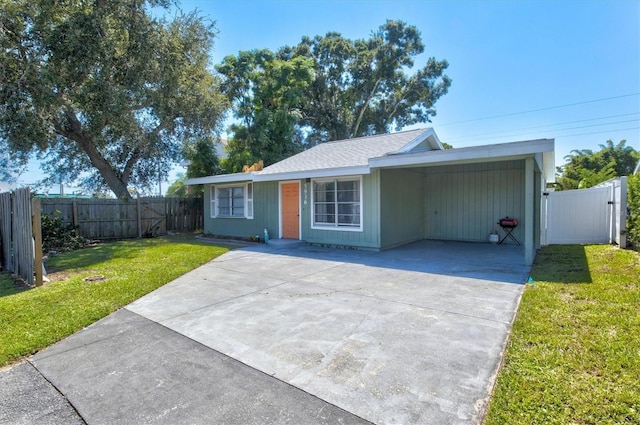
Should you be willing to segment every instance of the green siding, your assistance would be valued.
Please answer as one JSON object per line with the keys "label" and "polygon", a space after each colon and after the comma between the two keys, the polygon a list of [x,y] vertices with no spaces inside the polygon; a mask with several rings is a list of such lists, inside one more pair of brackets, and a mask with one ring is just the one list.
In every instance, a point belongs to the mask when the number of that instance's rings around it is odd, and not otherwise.
{"label": "green siding", "polygon": [[411,168],[407,169],[389,169],[381,170],[380,175],[381,223],[381,248],[385,249],[423,239],[424,235],[424,186],[425,178],[420,169]]}
{"label": "green siding", "polygon": [[380,248],[379,225],[380,200],[379,195],[379,171],[374,171],[371,175],[362,175],[362,187],[363,197],[361,206],[362,210],[363,231],[346,231],[319,229],[311,229],[312,220],[311,195],[312,186],[310,182],[302,182],[302,203],[301,207],[302,227],[301,239],[309,243],[321,245],[347,247],[355,247],[369,249],[376,249]]}
{"label": "green siding", "polygon": [[514,235],[522,244],[524,233],[524,160],[488,163],[445,166],[425,168],[425,188],[424,205],[425,213],[424,236],[428,239],[475,241],[487,241],[488,234],[494,229],[499,231],[501,238],[504,234],[497,223],[500,218],[507,216],[518,219],[521,223],[514,231]]}
{"label": "green siding", "polygon": [[204,232],[211,235],[244,238],[248,238],[251,235],[259,235],[262,237],[265,227],[268,230],[270,237],[276,237],[279,233],[279,210],[278,206],[279,198],[279,187],[277,182],[258,182],[253,184],[253,197],[254,219],[234,218],[211,218],[211,201],[210,197],[211,193],[210,185],[205,185],[204,224]]}
{"label": "green siding", "polygon": [[[373,170],[371,174],[362,176],[362,231],[345,231],[321,229],[312,229],[311,183],[301,179],[301,239],[309,243],[321,245],[367,249],[384,249],[422,239],[431,239],[473,241],[487,241],[488,234],[494,229],[505,235],[497,224],[499,218],[506,216],[518,219],[521,223],[514,231],[515,236],[522,244],[524,235],[524,174],[524,160],[473,164]],[[279,236],[279,182],[259,182],[254,184],[254,219],[212,219],[210,213],[210,184],[205,188],[205,234],[245,238],[253,234],[261,235],[266,227],[272,239]]]}

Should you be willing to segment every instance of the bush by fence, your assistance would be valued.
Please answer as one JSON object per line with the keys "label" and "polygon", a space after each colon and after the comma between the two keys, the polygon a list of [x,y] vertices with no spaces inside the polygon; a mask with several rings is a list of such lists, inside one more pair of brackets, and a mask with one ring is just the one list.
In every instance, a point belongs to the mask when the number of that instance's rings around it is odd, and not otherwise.
{"label": "bush by fence", "polygon": [[627,221],[628,240],[633,244],[635,250],[640,250],[640,173],[637,173],[628,177],[627,182],[628,198],[627,202],[629,214]]}
{"label": "bush by fence", "polygon": [[43,215],[52,215],[73,226],[79,236],[89,239],[113,239],[130,238],[161,234],[165,234],[169,231],[194,231],[203,228],[203,200],[199,198],[171,198],[154,197],[127,200],[105,199],[41,198]]}

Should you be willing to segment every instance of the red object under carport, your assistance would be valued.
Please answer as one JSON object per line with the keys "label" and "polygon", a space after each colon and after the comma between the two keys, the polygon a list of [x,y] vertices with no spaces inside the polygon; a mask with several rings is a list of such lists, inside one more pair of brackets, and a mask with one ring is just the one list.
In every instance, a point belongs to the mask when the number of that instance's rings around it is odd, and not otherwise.
{"label": "red object under carport", "polygon": [[501,244],[508,238],[512,239],[517,245],[520,245],[519,241],[513,236],[512,232],[516,228],[518,224],[518,220],[507,216],[507,217],[500,219],[498,223],[502,228],[505,232],[505,236],[497,244]]}

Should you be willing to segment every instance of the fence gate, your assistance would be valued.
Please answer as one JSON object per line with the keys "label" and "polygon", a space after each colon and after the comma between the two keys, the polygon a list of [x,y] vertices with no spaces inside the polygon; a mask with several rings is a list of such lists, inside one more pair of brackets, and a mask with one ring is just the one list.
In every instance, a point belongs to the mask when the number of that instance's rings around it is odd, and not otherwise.
{"label": "fence gate", "polygon": [[545,194],[546,202],[546,244],[572,244],[611,243],[611,222],[612,217],[611,210],[612,189],[611,186],[553,192]]}

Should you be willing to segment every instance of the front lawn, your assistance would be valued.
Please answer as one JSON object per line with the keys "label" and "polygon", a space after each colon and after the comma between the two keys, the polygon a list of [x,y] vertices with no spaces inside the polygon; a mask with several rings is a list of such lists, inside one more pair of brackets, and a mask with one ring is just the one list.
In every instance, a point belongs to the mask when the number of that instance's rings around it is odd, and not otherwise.
{"label": "front lawn", "polygon": [[226,252],[228,248],[200,242],[191,236],[173,237],[119,241],[56,256],[49,260],[47,265],[54,280],[42,287],[25,290],[15,285],[7,274],[0,274],[0,366],[35,352],[83,328],[187,272]]}
{"label": "front lawn", "polygon": [[548,246],[538,253],[532,272],[535,283],[526,287],[509,341],[503,367],[500,371],[484,424],[640,424],[640,257],[637,252],[621,250],[610,246]]}

